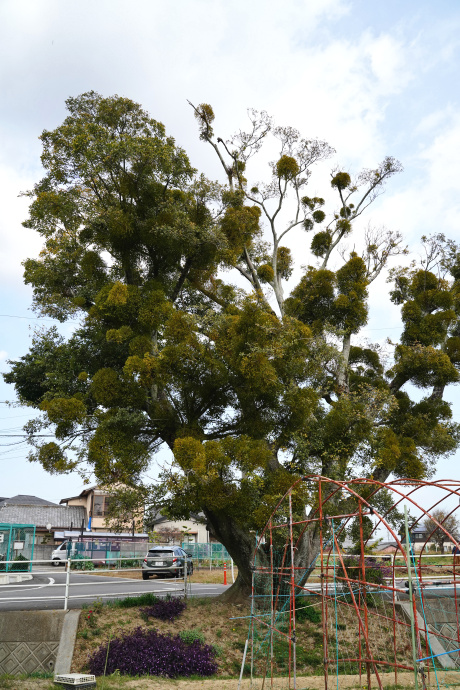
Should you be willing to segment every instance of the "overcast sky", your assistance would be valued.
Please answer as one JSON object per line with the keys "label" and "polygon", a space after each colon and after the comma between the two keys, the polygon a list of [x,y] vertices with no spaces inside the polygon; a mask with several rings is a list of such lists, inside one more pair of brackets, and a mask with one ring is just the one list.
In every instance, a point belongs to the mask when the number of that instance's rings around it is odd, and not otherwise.
{"label": "overcast sky", "polygon": [[[456,240],[460,218],[459,172],[460,120],[458,77],[460,65],[460,7],[458,1],[390,0],[380,4],[366,0],[176,0],[172,2],[149,0],[2,0],[0,7],[0,265],[0,361],[2,371],[7,369],[6,359],[19,357],[28,350],[33,329],[39,322],[30,311],[31,290],[22,284],[22,260],[39,252],[40,240],[20,225],[27,215],[27,200],[17,196],[41,178],[39,133],[58,126],[65,116],[65,98],[93,89],[104,95],[119,94],[140,102],[188,152],[194,165],[214,179],[221,175],[211,151],[197,138],[196,125],[187,101],[211,103],[216,113],[216,133],[224,138],[245,125],[247,107],[269,111],[279,124],[295,125],[305,136],[325,139],[338,151],[335,160],[351,172],[375,165],[387,154],[402,161],[405,172],[392,180],[368,219],[402,232],[413,252],[420,252],[419,236],[441,231]],[[0,496],[32,494],[57,501],[83,489],[78,475],[52,477],[26,460],[27,449],[16,436],[2,436],[0,452]],[[373,297],[371,315],[366,335],[374,341],[401,333],[398,309],[387,306],[387,286],[382,278]],[[0,405],[0,432],[18,435],[29,416],[27,410]],[[458,456],[438,463],[438,476],[460,478]],[[1,401],[14,400],[14,390],[2,382]],[[449,393],[454,405],[454,419],[460,420],[460,396]],[[305,237],[291,240],[300,259]],[[316,192],[324,194],[318,177]]]}

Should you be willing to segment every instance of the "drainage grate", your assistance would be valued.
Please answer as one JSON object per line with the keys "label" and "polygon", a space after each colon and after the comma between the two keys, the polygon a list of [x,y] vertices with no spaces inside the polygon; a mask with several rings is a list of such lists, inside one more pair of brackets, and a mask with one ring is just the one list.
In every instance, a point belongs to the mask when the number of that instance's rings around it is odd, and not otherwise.
{"label": "drainage grate", "polygon": [[67,674],[60,674],[55,676],[54,683],[62,688],[74,688],[78,689],[85,688],[96,688],[96,679],[95,675],[72,673]]}

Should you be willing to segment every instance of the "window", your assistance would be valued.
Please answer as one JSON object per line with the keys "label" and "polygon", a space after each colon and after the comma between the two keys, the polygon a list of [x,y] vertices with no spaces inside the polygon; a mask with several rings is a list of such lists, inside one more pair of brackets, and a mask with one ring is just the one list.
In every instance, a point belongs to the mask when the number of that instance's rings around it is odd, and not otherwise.
{"label": "window", "polygon": [[173,551],[152,549],[148,551],[148,556],[159,558],[163,557],[166,558],[171,558],[175,555]]}
{"label": "window", "polygon": [[102,496],[96,496],[96,494],[93,498],[93,516],[100,517],[104,516],[104,497]]}
{"label": "window", "polygon": [[109,503],[112,497],[108,496],[94,495],[93,500],[93,516],[98,517],[102,517],[108,513]]}

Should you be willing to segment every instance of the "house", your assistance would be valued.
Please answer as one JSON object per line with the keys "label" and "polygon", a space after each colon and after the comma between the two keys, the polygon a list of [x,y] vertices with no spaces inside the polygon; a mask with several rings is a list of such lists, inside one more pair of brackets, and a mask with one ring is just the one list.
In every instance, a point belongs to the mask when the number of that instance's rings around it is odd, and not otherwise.
{"label": "house", "polygon": [[[67,498],[61,499],[60,504],[70,507],[78,507],[84,511],[85,519],[85,529],[89,527],[89,522],[91,517],[91,532],[108,532],[108,526],[106,522],[111,496],[110,491],[98,486],[93,486],[82,491],[79,495]],[[135,518],[135,525],[136,531],[143,531],[143,513]],[[132,523],[128,523],[125,531],[131,531]]]}
{"label": "house", "polygon": [[[411,543],[412,543],[414,551],[421,551],[424,547],[424,551],[431,550],[437,550],[438,547],[431,537],[431,530],[428,530],[423,524],[419,524],[409,529]],[[452,543],[446,536],[445,538],[444,547],[448,547],[449,551],[452,547]],[[401,532],[400,537],[401,543],[405,544],[406,540],[405,536],[405,532]]]}
{"label": "house", "polygon": [[0,499],[0,523],[15,524],[35,524],[35,544],[47,542],[55,543],[54,532],[58,530],[67,530],[79,527],[85,518],[84,510],[77,506],[62,506],[42,498],[29,495],[18,495],[13,497]]}
{"label": "house", "polygon": [[381,541],[375,545],[375,549],[376,553],[381,554],[393,554],[395,553],[400,549],[395,541]]}
{"label": "house", "polygon": [[185,542],[192,543],[206,543],[211,541],[215,541],[210,535],[207,529],[204,516],[193,513],[190,514],[190,519],[184,520],[172,520],[158,513],[148,524],[152,527],[155,538],[163,543],[174,543],[181,544]]}

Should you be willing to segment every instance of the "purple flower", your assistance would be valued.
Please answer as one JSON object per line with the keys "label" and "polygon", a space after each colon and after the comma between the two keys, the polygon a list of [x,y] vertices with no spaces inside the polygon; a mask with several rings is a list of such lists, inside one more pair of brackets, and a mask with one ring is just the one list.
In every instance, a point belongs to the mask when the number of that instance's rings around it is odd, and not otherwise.
{"label": "purple flower", "polygon": [[[160,634],[155,629],[147,630],[138,627],[136,630],[110,642],[109,652],[107,657],[107,643],[102,645],[89,659],[90,672],[97,675],[110,674],[117,670],[123,675],[148,675],[163,676],[172,678],[193,675],[210,676],[217,672],[217,665],[214,659],[216,654],[214,648],[197,640],[188,645],[180,637],[169,634]],[[107,668],[105,668],[107,658]]]}
{"label": "purple flower", "polygon": [[161,599],[152,606],[140,609],[141,613],[145,619],[152,617],[165,621],[173,621],[183,612],[186,607],[185,601],[181,598],[176,597],[172,598]]}

